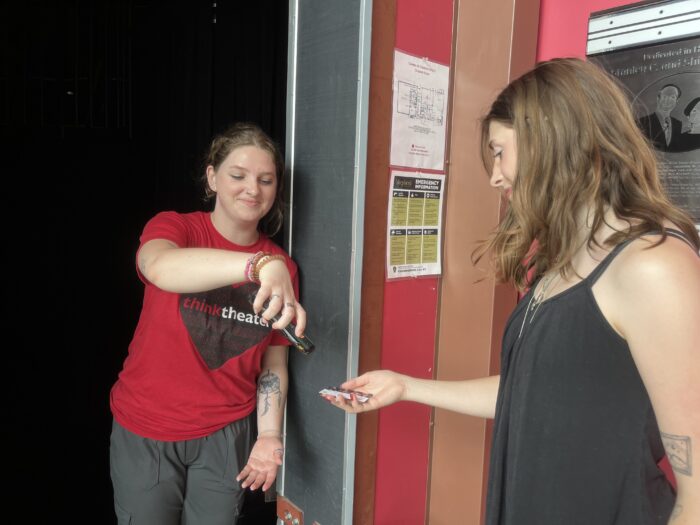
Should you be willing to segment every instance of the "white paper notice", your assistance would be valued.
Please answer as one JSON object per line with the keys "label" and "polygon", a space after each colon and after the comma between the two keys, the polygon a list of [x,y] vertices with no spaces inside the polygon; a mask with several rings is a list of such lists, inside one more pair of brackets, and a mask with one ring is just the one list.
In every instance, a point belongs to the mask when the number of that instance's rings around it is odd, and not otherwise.
{"label": "white paper notice", "polygon": [[444,154],[445,150],[447,98],[449,81],[449,67],[395,50],[394,57],[393,104],[392,115],[392,133],[390,163],[394,166],[402,166],[438,170],[444,170]]}
{"label": "white paper notice", "polygon": [[387,233],[387,279],[433,275],[439,275],[441,271],[441,237],[442,205],[444,198],[444,175],[396,171],[392,171]]}

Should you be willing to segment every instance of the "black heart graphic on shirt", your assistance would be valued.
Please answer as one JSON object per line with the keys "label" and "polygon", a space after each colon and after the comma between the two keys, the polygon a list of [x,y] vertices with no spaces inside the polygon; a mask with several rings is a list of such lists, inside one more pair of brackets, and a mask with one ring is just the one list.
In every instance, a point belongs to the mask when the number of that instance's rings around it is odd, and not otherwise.
{"label": "black heart graphic on shirt", "polygon": [[263,341],[271,333],[271,328],[264,319],[254,313],[252,306],[248,300],[248,295],[256,291],[259,287],[251,282],[237,286],[228,286],[205,292],[184,294],[180,294],[180,314],[193,342],[209,369],[218,369],[230,359],[238,356]]}

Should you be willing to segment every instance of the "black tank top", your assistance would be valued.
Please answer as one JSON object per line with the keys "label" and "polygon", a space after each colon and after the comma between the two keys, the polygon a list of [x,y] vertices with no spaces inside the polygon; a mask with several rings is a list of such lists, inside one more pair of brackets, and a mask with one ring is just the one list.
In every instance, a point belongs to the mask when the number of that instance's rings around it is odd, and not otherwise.
{"label": "black tank top", "polygon": [[[665,454],[651,402],[625,340],[618,335],[603,316],[593,295],[591,288],[613,260],[633,239],[615,247],[587,277],[572,287],[542,302],[534,316],[531,311],[523,324],[526,309],[536,286],[532,287],[511,314],[504,334],[501,359],[501,376],[496,409],[488,486],[486,525],[666,525],[675,501],[675,492],[658,464]],[[667,230],[668,235],[686,240],[679,231]]]}

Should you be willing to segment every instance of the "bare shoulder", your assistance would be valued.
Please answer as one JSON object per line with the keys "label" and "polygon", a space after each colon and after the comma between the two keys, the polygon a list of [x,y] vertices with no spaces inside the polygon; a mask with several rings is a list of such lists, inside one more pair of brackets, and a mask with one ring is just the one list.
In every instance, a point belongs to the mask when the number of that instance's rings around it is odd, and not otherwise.
{"label": "bare shoulder", "polygon": [[630,290],[636,290],[642,292],[658,291],[666,287],[674,288],[686,286],[700,285],[700,257],[687,243],[677,238],[669,236],[660,244],[654,244],[659,241],[659,236],[649,235],[636,240],[624,249],[610,269],[612,276],[621,291]]}
{"label": "bare shoulder", "polygon": [[700,315],[700,257],[686,242],[670,236],[662,243],[655,245],[660,237],[651,235],[635,240],[618,255],[596,285],[594,291],[599,305],[604,315],[617,332],[628,341],[633,333],[644,333],[646,323],[653,327],[669,318],[676,322],[689,315]]}

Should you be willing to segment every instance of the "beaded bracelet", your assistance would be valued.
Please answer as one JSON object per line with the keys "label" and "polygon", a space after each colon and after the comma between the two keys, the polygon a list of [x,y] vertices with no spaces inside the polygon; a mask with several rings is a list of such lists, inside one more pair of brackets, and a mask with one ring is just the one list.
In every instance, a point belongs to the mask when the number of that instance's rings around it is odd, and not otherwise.
{"label": "beaded bracelet", "polygon": [[244,273],[246,277],[249,281],[254,282],[259,284],[259,281],[254,280],[254,271],[255,267],[258,263],[266,254],[261,251],[259,251],[247,259]]}
{"label": "beaded bracelet", "polygon": [[284,261],[285,257],[280,254],[266,254],[252,265],[252,277],[253,282],[260,283],[259,275],[262,268],[268,263],[274,260],[279,260]]}

